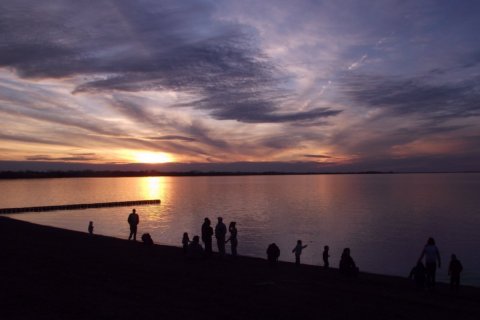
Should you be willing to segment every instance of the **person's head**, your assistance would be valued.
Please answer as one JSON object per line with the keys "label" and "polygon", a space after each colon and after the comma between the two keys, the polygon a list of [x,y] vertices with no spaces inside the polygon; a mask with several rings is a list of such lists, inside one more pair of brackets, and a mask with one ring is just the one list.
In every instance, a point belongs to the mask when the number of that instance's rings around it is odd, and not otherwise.
{"label": "person's head", "polygon": [[236,224],[236,222],[232,221],[231,223],[230,221],[229,228],[230,229],[231,229],[235,228]]}
{"label": "person's head", "polygon": [[350,254],[350,248],[344,248],[342,255],[344,255],[349,256]]}
{"label": "person's head", "polygon": [[297,244],[299,245],[302,245],[302,240],[297,240]]}
{"label": "person's head", "polygon": [[90,221],[89,224],[92,225],[93,225],[93,221]]}
{"label": "person's head", "polygon": [[430,237],[427,242],[427,245],[435,245],[435,241],[433,237]]}
{"label": "person's head", "polygon": [[132,213],[136,213],[136,209],[134,209],[133,208]]}
{"label": "person's head", "polygon": [[324,250],[327,251],[329,251],[329,247],[327,244],[325,247],[324,245]]}
{"label": "person's head", "polygon": [[193,237],[193,241],[191,242],[195,243],[199,243],[199,236],[197,235]]}
{"label": "person's head", "polygon": [[219,223],[223,222],[223,218],[222,217],[218,217],[218,221]]}
{"label": "person's head", "polygon": [[451,260],[457,260],[457,258],[455,254],[452,254],[451,256]]}
{"label": "person's head", "polygon": [[184,238],[188,238],[188,233],[186,232],[184,232],[183,236]]}
{"label": "person's head", "polygon": [[210,223],[210,220],[207,216],[205,219],[204,217],[204,222],[208,224]]}

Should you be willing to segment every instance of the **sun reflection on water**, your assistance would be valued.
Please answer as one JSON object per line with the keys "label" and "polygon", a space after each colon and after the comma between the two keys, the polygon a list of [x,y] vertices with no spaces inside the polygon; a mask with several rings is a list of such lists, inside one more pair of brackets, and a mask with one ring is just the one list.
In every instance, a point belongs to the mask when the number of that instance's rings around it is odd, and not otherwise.
{"label": "sun reflection on water", "polygon": [[141,185],[141,193],[144,197],[146,199],[155,199],[162,198],[162,177],[147,177],[143,178],[140,185]]}
{"label": "sun reflection on water", "polygon": [[[166,185],[167,177],[146,177],[141,179],[140,186],[140,193],[144,199],[160,199],[162,202],[162,206],[166,196]],[[160,210],[156,206],[151,210],[144,210],[148,217],[148,219],[155,220],[163,220],[159,216]]]}

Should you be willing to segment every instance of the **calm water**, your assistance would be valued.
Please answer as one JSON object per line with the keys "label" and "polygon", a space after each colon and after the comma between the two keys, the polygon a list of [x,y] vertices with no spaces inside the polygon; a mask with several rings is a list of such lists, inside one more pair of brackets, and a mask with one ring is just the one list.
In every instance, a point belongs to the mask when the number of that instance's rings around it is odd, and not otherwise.
{"label": "calm water", "polygon": [[[443,265],[438,273],[440,281],[445,281],[450,254],[455,252],[464,265],[463,282],[480,286],[480,255],[477,248],[480,243],[480,174],[401,174],[395,175],[328,175],[284,176],[105,178],[25,180],[0,181],[0,208],[11,207],[151,199],[162,199],[162,205],[136,207],[140,217],[139,233],[149,232],[156,243],[180,246],[182,232],[188,232],[192,236],[199,233],[203,218],[209,216],[214,223],[217,216],[223,216],[226,223],[235,220],[239,231],[239,254],[264,257],[267,245],[275,241],[281,249],[281,260],[294,261],[294,256],[291,252],[298,238],[308,245],[302,255],[302,263],[321,264],[323,245],[330,245],[331,265],[337,266],[342,249],[349,246],[360,270],[391,275],[407,276],[415,263],[427,238],[433,235],[441,252]],[[86,232],[89,220],[94,221],[95,233],[123,238],[129,237],[126,219],[132,208],[95,209],[11,215],[17,219]]]}

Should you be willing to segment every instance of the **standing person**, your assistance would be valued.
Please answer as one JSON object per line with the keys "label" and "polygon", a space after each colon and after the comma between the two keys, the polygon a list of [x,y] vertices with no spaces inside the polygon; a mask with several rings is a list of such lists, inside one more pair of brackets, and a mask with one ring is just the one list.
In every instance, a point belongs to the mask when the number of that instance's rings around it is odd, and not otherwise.
{"label": "standing person", "polygon": [[189,236],[187,232],[184,232],[182,239],[183,253],[186,254],[187,254],[188,250],[188,245],[189,247],[190,241]]}
{"label": "standing person", "polygon": [[453,291],[458,291],[458,290],[460,283],[460,274],[463,269],[463,267],[461,263],[457,258],[455,254],[451,254],[451,260],[449,266],[448,274],[450,277],[450,289]]}
{"label": "standing person", "polygon": [[427,288],[433,288],[435,285],[435,279],[437,263],[438,261],[438,268],[441,268],[441,261],[439,251],[435,244],[435,240],[431,237],[430,237],[427,242],[424,248],[418,261],[421,261],[425,256],[426,278],[426,282]]}
{"label": "standing person", "polygon": [[329,246],[324,246],[323,257],[324,266],[325,268],[329,268],[329,256],[330,258],[329,251]]}
{"label": "standing person", "polygon": [[233,257],[236,257],[237,255],[237,248],[238,244],[237,235],[236,222],[232,222],[229,224],[229,228],[230,236],[228,240],[226,242],[230,241],[231,245],[231,252]]}
{"label": "standing person", "polygon": [[88,226],[88,230],[89,234],[93,234],[94,227],[93,225],[93,221],[90,221]]}
{"label": "standing person", "polygon": [[213,229],[211,226],[211,222],[209,218],[205,218],[201,230],[201,236],[205,246],[205,255],[209,257],[212,253],[212,243]]}
{"label": "standing person", "polygon": [[225,257],[225,239],[227,230],[222,217],[218,217],[218,222],[215,228],[215,236],[217,240],[217,244],[219,253],[221,257]]}
{"label": "standing person", "polygon": [[139,217],[137,213],[136,214],[136,209],[133,209],[132,212],[128,217],[127,221],[128,221],[130,228],[130,234],[128,240],[131,240],[133,236],[133,240],[136,241],[137,227],[137,226],[139,223]]}
{"label": "standing person", "polygon": [[300,264],[300,257],[303,249],[307,247],[307,245],[302,246],[302,242],[303,241],[299,240],[297,241],[297,245],[293,248],[292,253],[295,253],[295,262],[296,266],[299,266]]}

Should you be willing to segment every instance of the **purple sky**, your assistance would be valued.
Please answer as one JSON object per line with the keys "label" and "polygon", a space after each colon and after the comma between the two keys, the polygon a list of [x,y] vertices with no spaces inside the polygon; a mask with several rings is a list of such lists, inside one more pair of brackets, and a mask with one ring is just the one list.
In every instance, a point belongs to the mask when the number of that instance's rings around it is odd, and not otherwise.
{"label": "purple sky", "polygon": [[198,1],[134,1],[128,0],[42,1],[2,0],[0,6],[0,170],[107,169],[143,169],[142,162],[163,162],[147,167],[160,170],[311,171],[389,170],[398,171],[449,171],[480,170],[480,2],[476,1]]}

